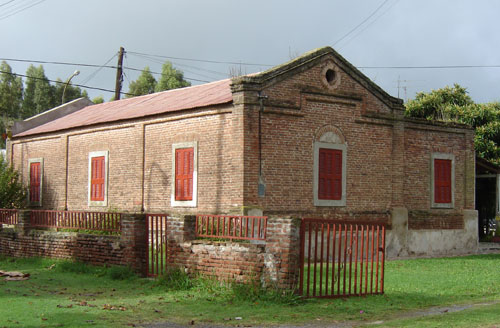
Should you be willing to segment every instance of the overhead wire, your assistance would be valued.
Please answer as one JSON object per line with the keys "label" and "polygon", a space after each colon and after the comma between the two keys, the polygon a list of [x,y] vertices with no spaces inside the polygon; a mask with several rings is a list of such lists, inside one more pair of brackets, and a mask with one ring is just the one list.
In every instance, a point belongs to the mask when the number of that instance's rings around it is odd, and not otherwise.
{"label": "overhead wire", "polygon": [[82,82],[82,84],[86,84],[87,83],[93,78],[112,60],[117,56],[116,52],[115,54],[96,70],[92,73],[85,79]]}
{"label": "overhead wire", "polygon": [[8,1],[2,4],[0,4],[0,7],[2,7],[8,4],[13,2],[14,1],[16,0],[11,0],[9,1]]}
{"label": "overhead wire", "polygon": [[46,1],[47,0],[40,0],[24,7],[17,7],[21,9],[16,10],[15,8],[14,11],[7,12],[6,14],[0,15],[0,20],[3,20],[21,12],[22,12]]}
{"label": "overhead wire", "polygon": [[230,64],[234,65],[255,66],[267,66],[271,67],[276,65],[267,64],[251,63],[240,62],[222,61],[199,59],[180,57],[168,56],[162,55],[158,55],[142,53],[138,52],[128,51],[128,53],[132,54],[143,55],[162,58],[179,60],[190,61],[201,62],[217,64]]}
{"label": "overhead wire", "polygon": [[372,13],[357,25],[352,29],[344,35],[339,39],[333,43],[333,47],[334,46],[338,43],[344,39],[356,30],[367,21],[377,13],[389,0],[384,0]]}
{"label": "overhead wire", "polygon": [[[41,80],[50,82],[55,83],[66,83],[62,81],[56,81],[45,78],[41,78],[22,74],[14,73],[0,70],[0,73],[3,73],[15,76],[27,78],[31,78],[37,80]],[[113,90],[97,87],[88,86],[80,84],[77,84],[71,83],[71,85],[83,88],[97,90],[114,93],[115,91]],[[122,94],[135,96],[137,95],[133,94],[125,92],[119,92]]]}
{"label": "overhead wire", "polygon": [[379,15],[377,16],[369,23],[357,33],[349,39],[342,44],[342,46],[338,47],[339,50],[345,47],[346,46],[357,37],[367,29],[371,26],[380,18],[389,12],[400,0],[396,0],[387,7],[385,11],[384,11]]}

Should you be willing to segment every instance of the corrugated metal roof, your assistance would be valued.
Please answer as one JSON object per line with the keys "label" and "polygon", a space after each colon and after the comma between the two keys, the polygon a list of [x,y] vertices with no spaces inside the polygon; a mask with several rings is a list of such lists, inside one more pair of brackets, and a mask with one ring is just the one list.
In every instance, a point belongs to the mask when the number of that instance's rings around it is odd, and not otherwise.
{"label": "corrugated metal roof", "polygon": [[232,95],[230,85],[232,79],[227,79],[201,85],[172,90],[110,102],[88,106],[76,112],[18,134],[13,137],[18,137],[51,132],[90,125],[143,117],[182,110],[221,104],[232,102]]}

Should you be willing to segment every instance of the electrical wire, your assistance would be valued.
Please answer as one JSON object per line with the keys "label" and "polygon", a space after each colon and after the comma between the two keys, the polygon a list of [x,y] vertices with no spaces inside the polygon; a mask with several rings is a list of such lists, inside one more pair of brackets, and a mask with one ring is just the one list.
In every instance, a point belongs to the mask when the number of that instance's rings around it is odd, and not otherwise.
{"label": "electrical wire", "polygon": [[16,0],[11,0],[9,1],[5,2],[7,3],[0,4],[0,7],[2,7],[8,4],[13,2],[14,1]]}
{"label": "electrical wire", "polygon": [[18,13],[22,12],[46,1],[47,0],[40,0],[40,1],[33,3],[30,5],[24,7],[16,11],[5,14],[2,17],[0,14],[0,20],[3,20],[12,16]]}
{"label": "electrical wire", "polygon": [[396,0],[396,1],[389,5],[386,9],[386,10],[376,17],[368,24],[351,38],[348,40],[344,42],[342,46],[338,47],[339,50],[342,49],[347,46],[347,45],[361,34],[372,25],[380,18],[389,12],[400,0]]}
{"label": "electrical wire", "polygon": [[[0,70],[0,73],[3,73],[15,76],[27,78],[31,78],[37,80],[41,80],[50,82],[55,83],[66,83],[62,81],[56,81],[45,78],[34,77],[21,74],[13,73],[5,71]],[[80,84],[75,84],[71,83],[71,85],[83,88],[97,90],[114,93],[116,92],[113,90],[103,88],[95,87],[88,86]],[[119,92],[122,94],[128,95],[137,96],[137,95],[129,93],[123,92]]]}
{"label": "electrical wire", "polygon": [[453,69],[474,68],[500,68],[500,65],[437,65],[435,66],[357,66],[358,69]]}
{"label": "electrical wire", "polygon": [[87,83],[93,78],[112,60],[116,57],[117,57],[117,55],[116,53],[102,65],[96,70],[92,73],[85,79],[82,82],[82,84],[86,84]]}
{"label": "electrical wire", "polygon": [[[189,80],[195,81],[198,82],[202,82],[207,83],[212,81],[210,81],[197,79],[191,78],[184,76],[184,79]],[[123,69],[127,69],[129,70],[142,72],[143,70],[144,69],[140,69],[128,67],[125,67],[124,65]],[[156,72],[150,71],[150,73],[159,75],[163,75],[163,73]]]}
{"label": "electrical wire", "polygon": [[338,43],[344,39],[356,30],[367,21],[377,13],[389,0],[384,0],[381,5],[380,5],[366,18],[347,33],[335,42],[333,43],[333,47],[334,46]]}
{"label": "electrical wire", "polygon": [[134,52],[128,51],[128,53],[138,55],[143,55],[162,58],[180,60],[190,61],[201,62],[219,64],[243,65],[248,66],[266,66],[271,67],[276,65],[267,64],[249,63],[240,62],[220,61],[211,60],[197,59],[190,58],[178,57],[159,55],[149,54],[137,52]]}
{"label": "electrical wire", "polygon": [[66,65],[72,66],[93,67],[101,68],[99,67],[106,68],[110,68],[114,69],[118,68],[115,66],[99,65],[95,64],[75,63],[68,62],[50,61],[35,60],[27,59],[22,59],[4,58],[0,58],[0,60],[19,62],[35,63],[44,64]]}

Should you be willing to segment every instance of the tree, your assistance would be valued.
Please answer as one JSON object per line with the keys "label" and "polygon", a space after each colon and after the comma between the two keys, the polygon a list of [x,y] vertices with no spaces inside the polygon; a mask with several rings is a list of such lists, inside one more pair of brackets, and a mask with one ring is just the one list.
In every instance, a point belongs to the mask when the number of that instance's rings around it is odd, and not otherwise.
{"label": "tree", "polygon": [[[66,83],[59,78],[58,78],[56,83],[53,87],[53,101],[52,108],[58,106],[62,104],[62,98],[63,92],[64,94],[64,103],[66,103],[76,99],[84,97],[84,98],[88,98],[88,94],[85,90],[83,91],[78,87],[73,86],[71,83],[66,86]],[[64,92],[65,87],[66,87],[66,91]]]}
{"label": "tree", "polygon": [[94,98],[93,97],[92,101],[95,105],[96,104],[104,103],[104,98],[102,96],[98,96]]}
{"label": "tree", "polygon": [[0,156],[0,208],[21,208],[25,207],[27,198],[27,189],[23,185],[19,173],[15,170]]}
{"label": "tree", "polygon": [[175,69],[169,61],[166,61],[162,67],[162,74],[156,86],[155,91],[158,92],[173,89],[185,87],[192,85],[190,82],[184,80],[183,73],[182,71]]}
{"label": "tree", "polygon": [[21,78],[14,75],[10,66],[4,61],[0,65],[0,114],[4,117],[11,117],[15,118],[19,117],[22,101],[22,96],[23,86]]}
{"label": "tree", "polygon": [[137,80],[130,82],[128,94],[125,96],[128,98],[136,96],[150,94],[155,92],[155,87],[157,86],[157,82],[151,73],[149,68],[150,67],[146,66]]}
{"label": "tree", "polygon": [[452,87],[447,87],[429,92],[430,93],[421,92],[417,94],[415,99],[410,101],[406,105],[405,115],[409,117],[424,118],[430,120],[435,120],[448,121],[470,125],[475,129],[475,148],[478,155],[500,166],[500,103],[475,104],[468,94],[466,89],[457,84]]}
{"label": "tree", "polygon": [[26,77],[26,86],[23,101],[21,115],[23,119],[33,116],[51,108],[55,105],[54,91],[47,78],[44,72],[43,66],[41,64],[38,68],[31,65],[27,68]]}

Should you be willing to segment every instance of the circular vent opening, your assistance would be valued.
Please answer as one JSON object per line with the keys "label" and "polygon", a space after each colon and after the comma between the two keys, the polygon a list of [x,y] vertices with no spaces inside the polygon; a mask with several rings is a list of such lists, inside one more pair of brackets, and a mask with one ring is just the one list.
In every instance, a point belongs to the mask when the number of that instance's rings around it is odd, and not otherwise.
{"label": "circular vent opening", "polygon": [[334,70],[332,69],[328,69],[325,74],[326,81],[330,84],[334,84],[333,83],[335,80],[336,74]]}

